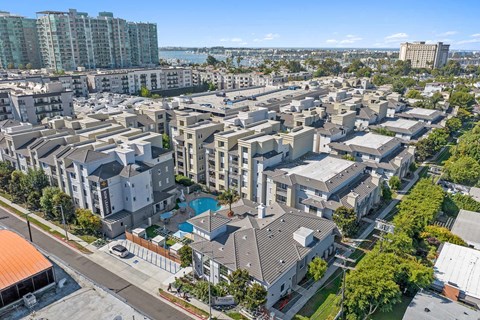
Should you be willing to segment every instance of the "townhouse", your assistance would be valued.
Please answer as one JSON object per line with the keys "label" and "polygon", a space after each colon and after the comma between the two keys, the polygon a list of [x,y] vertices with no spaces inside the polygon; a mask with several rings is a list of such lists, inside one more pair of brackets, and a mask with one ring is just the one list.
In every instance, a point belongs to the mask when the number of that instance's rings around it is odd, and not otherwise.
{"label": "townhouse", "polygon": [[43,169],[52,184],[71,196],[76,207],[89,209],[102,217],[103,231],[108,237],[114,237],[122,233],[126,228],[154,222],[159,219],[159,213],[174,206],[176,194],[172,151],[162,148],[162,135],[152,132],[144,132],[140,129],[126,128],[118,124],[99,121],[94,125],[89,121],[63,119],[64,125],[57,119],[56,123],[51,125],[57,128],[34,127],[29,124],[22,124],[3,129],[0,144],[2,160],[8,161],[18,169],[27,172],[30,168]]}
{"label": "townhouse", "polygon": [[357,214],[358,219],[368,214],[380,200],[381,190],[383,180],[380,175],[368,172],[365,164],[347,160],[324,154],[309,154],[290,163],[277,165],[264,172],[266,176],[266,205],[270,205],[275,202],[293,207],[326,218],[331,219],[334,211],[341,206],[354,209]]}
{"label": "townhouse", "polygon": [[250,283],[260,283],[267,291],[265,307],[270,308],[281,298],[288,294],[303,280],[306,275],[309,263],[316,257],[327,260],[335,254],[335,239],[339,237],[339,232],[335,225],[332,221],[306,213],[300,210],[276,203],[266,206],[246,200],[242,200],[232,207],[234,214],[232,218],[227,217],[226,210],[215,212],[208,211],[189,220],[193,227],[194,241],[191,245],[193,252],[193,270],[196,275],[214,284],[221,282],[229,282],[228,275],[241,268],[249,272],[250,278]]}
{"label": "townhouse", "polygon": [[392,119],[389,119],[377,125],[369,127],[373,130],[381,128],[385,129],[393,133],[396,137],[401,139],[405,141],[409,141],[418,140],[421,136],[427,132],[427,129],[424,122],[420,121],[411,120],[402,118],[396,118]]}
{"label": "townhouse", "polygon": [[393,176],[404,177],[408,172],[410,164],[414,161],[415,146],[404,147],[401,139],[394,137],[381,135],[373,133],[359,133],[354,136],[340,142],[330,142],[331,154],[341,156],[350,155],[355,161],[364,162],[368,169],[382,176],[386,181]]}

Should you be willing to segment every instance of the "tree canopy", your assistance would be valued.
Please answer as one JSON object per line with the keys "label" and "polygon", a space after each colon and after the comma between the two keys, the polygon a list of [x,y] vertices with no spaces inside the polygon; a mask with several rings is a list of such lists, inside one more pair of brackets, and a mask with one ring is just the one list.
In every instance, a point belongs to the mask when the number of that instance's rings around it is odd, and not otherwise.
{"label": "tree canopy", "polygon": [[344,235],[344,236],[349,237],[354,235],[358,227],[357,216],[353,209],[342,206],[335,210],[333,216],[333,220]]}

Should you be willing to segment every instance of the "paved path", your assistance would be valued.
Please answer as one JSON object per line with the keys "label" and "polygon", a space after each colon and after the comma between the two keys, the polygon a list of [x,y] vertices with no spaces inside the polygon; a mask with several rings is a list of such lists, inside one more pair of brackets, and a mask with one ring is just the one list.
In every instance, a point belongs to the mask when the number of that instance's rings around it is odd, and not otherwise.
{"label": "paved path", "polygon": [[[302,297],[290,308],[288,312],[284,314],[276,310],[273,311],[282,319],[287,320],[292,319],[311,298],[314,295],[322,288],[326,281],[337,271],[338,267],[332,264],[327,270],[325,276],[320,280],[314,283],[312,286],[302,293]],[[413,177],[409,183],[400,191],[396,198],[392,200],[388,206],[383,209],[377,217],[379,219],[384,219],[398,203],[401,199],[412,187],[419,179],[419,174],[423,168],[423,166],[419,166],[415,172]],[[358,238],[359,239],[366,239],[374,230],[374,222],[366,228]],[[348,251],[343,254],[345,257],[349,257],[354,250]],[[357,241],[352,244],[352,248],[358,246],[362,241]],[[336,261],[340,263],[342,261]]]}

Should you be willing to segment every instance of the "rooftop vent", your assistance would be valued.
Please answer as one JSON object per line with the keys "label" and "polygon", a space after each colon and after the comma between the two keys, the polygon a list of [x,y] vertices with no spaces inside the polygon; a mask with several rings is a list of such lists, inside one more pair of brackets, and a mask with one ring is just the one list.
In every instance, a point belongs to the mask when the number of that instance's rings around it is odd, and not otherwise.
{"label": "rooftop vent", "polygon": [[248,239],[247,238],[247,236],[245,235],[241,238],[244,240]]}
{"label": "rooftop vent", "polygon": [[304,227],[300,227],[293,233],[293,237],[302,247],[307,247],[312,243],[313,239],[313,230]]}

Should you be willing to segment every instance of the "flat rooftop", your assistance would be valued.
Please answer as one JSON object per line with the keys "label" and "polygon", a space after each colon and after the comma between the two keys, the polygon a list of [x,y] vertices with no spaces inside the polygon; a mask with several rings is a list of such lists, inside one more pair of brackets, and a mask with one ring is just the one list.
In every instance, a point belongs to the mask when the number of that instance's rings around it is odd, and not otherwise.
{"label": "flat rooftop", "polygon": [[320,154],[310,157],[304,160],[298,165],[294,167],[290,168],[282,168],[282,171],[285,171],[289,175],[295,174],[320,181],[325,182],[329,180],[348,168],[354,164],[355,162],[330,156],[326,156],[321,154]]}
{"label": "flat rooftop", "polygon": [[413,108],[405,112],[405,113],[415,115],[420,115],[429,116],[437,112],[436,110],[432,109],[417,108]]}
{"label": "flat rooftop", "polygon": [[364,135],[358,135],[354,137],[351,139],[345,141],[345,145],[350,145],[361,146],[369,148],[378,149],[395,139],[394,137],[371,133],[368,133]]}
{"label": "flat rooftop", "polygon": [[407,129],[407,130],[415,126],[418,122],[414,120],[410,120],[401,118],[397,118],[399,119],[389,120],[379,125],[384,126],[386,126],[398,128],[403,129]]}
{"label": "flat rooftop", "polygon": [[456,285],[460,290],[465,292],[466,294],[475,298],[480,299],[480,251],[470,248],[449,243],[444,243],[440,254],[435,263],[434,270],[435,284],[443,284],[452,283]]}

